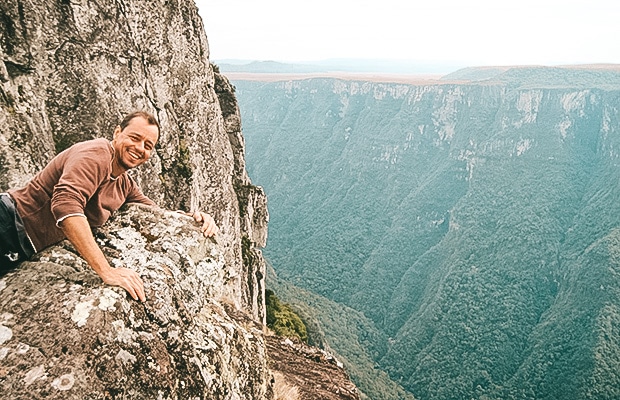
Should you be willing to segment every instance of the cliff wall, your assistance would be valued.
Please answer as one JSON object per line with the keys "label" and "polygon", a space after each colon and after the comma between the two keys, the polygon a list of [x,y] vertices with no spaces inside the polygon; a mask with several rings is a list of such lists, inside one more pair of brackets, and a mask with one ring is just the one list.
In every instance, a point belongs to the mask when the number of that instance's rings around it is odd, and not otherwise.
{"label": "cliff wall", "polygon": [[[155,156],[135,174],[147,194],[161,207],[172,209],[202,209],[212,214],[219,225],[227,259],[235,270],[249,269],[227,285],[231,297],[241,307],[249,307],[256,319],[263,318],[260,281],[263,275],[262,257],[254,248],[265,244],[267,215],[265,197],[259,188],[251,186],[242,161],[244,152],[232,89],[225,78],[215,73],[208,60],[209,50],[202,22],[192,1],[153,2],[131,1],[86,1],[24,2],[10,0],[0,5],[0,80],[2,113],[0,117],[0,189],[19,186],[29,179],[57,153],[75,142],[96,137],[111,137],[114,128],[125,114],[137,109],[152,111],[161,123],[162,131]],[[226,117],[222,113],[218,96],[226,95]],[[243,259],[256,260],[255,264],[244,264]]]}
{"label": "cliff wall", "polygon": [[221,230],[216,244],[200,242],[187,219],[157,211],[131,210],[122,214],[96,237],[112,260],[136,269],[144,276],[148,300],[144,305],[128,301],[121,289],[102,286],[66,243],[53,247],[0,280],[0,393],[11,398],[173,398],[254,399],[271,397],[270,380],[260,326],[264,320],[264,261],[258,247],[265,246],[268,215],[263,189],[252,185],[245,171],[240,119],[232,87],[209,63],[209,50],[202,22],[192,1],[88,1],[5,1],[0,4],[0,191],[23,184],[59,152],[75,142],[96,137],[109,137],[122,117],[133,110],[148,110],[157,116],[162,128],[156,151],[147,164],[132,172],[148,196],[164,209],[201,209],[213,215]]}

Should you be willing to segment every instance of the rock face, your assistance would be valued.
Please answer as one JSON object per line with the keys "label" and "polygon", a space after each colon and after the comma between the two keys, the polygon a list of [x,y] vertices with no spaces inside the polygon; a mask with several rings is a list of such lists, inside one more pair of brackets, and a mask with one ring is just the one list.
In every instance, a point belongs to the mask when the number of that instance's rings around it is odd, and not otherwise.
{"label": "rock face", "polygon": [[23,185],[58,152],[78,141],[98,137],[111,137],[114,128],[123,116],[136,109],[144,109],[157,115],[162,127],[156,154],[135,174],[146,193],[162,207],[170,209],[202,209],[212,214],[220,226],[225,259],[241,273],[227,284],[228,295],[238,308],[251,309],[254,319],[264,319],[262,302],[264,266],[261,254],[255,247],[265,245],[267,215],[265,198],[261,189],[251,185],[244,168],[243,159],[244,152],[236,101],[227,80],[215,72],[209,62],[209,50],[202,23],[193,0],[175,0],[166,2],[120,1],[29,1],[7,0],[0,5],[0,190]]}
{"label": "rock face", "polygon": [[[23,185],[59,152],[76,142],[97,137],[110,137],[123,116],[135,110],[146,110],[157,116],[162,128],[156,150],[149,162],[131,173],[161,209],[129,206],[96,232],[96,239],[112,263],[136,269],[144,279],[148,301],[143,304],[130,300],[122,289],[104,286],[67,241],[51,247],[0,279],[0,397],[14,399],[153,399],[267,400],[273,398],[273,376],[268,369],[266,344],[263,336],[265,263],[260,248],[266,245],[268,215],[264,190],[252,184],[245,169],[244,148],[239,109],[232,84],[210,64],[207,40],[194,1],[81,0],[33,1],[9,0],[0,2],[0,192]],[[187,217],[163,209],[202,210],[212,214],[220,228],[216,244],[205,240]]]}
{"label": "rock face", "polygon": [[272,336],[266,336],[269,355],[269,366],[274,373],[276,394],[287,400],[360,400],[360,395],[358,389],[350,380],[348,375],[339,361],[328,353],[315,347],[308,346],[300,342],[295,342],[287,338]]}
{"label": "rock face", "polygon": [[196,232],[185,228],[192,221],[163,212],[132,209],[121,214],[96,235],[112,260],[138,270],[146,281],[148,301],[145,305],[127,300],[122,290],[105,286],[66,244],[52,247],[0,280],[0,385],[3,398],[165,398],[254,399],[271,398],[264,343],[260,331],[264,317],[264,260],[258,247],[265,246],[268,215],[263,189],[252,185],[245,170],[239,113],[232,86],[210,66],[207,40],[195,4],[190,0],[154,1],[26,1],[10,0],[0,3],[0,191],[23,185],[60,151],[81,140],[110,136],[122,117],[135,109],[153,112],[163,128],[155,152],[147,164],[132,172],[146,194],[164,209],[202,210],[213,215],[220,228],[217,245],[204,243]]}
{"label": "rock face", "polygon": [[145,281],[147,301],[142,303],[131,300],[122,289],[102,285],[99,278],[75,252],[67,241],[40,252],[32,262],[26,262],[0,279],[0,391],[5,399],[58,399],[271,399],[270,374],[267,368],[266,348],[261,325],[250,316],[236,309],[225,288],[240,273],[226,262],[224,247],[204,238],[189,218],[174,212],[133,205],[118,214],[95,235],[112,264],[133,265]]}

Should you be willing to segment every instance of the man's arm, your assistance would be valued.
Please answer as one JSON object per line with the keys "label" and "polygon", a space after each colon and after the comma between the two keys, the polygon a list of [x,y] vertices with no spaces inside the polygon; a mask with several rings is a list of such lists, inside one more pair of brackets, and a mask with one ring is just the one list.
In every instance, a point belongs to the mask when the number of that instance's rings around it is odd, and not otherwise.
{"label": "man's arm", "polygon": [[103,253],[95,241],[86,218],[82,216],[70,216],[65,219],[59,224],[65,235],[78,251],[81,255],[106,284],[123,287],[134,300],[138,300],[145,301],[145,295],[143,281],[135,271],[125,268],[112,268],[109,264]]}

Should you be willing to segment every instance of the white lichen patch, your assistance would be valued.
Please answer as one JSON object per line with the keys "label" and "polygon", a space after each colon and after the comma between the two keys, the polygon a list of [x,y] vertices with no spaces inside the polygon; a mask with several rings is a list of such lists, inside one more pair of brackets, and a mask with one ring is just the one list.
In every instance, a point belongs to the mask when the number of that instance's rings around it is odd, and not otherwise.
{"label": "white lichen patch", "polygon": [[127,228],[122,228],[116,231],[116,235],[117,235],[119,239],[113,238],[111,241],[112,244],[116,246],[121,246],[128,250],[132,248],[143,248],[145,245],[145,240],[143,236],[138,232],[134,229],[130,227],[125,227]]}
{"label": "white lichen patch", "polygon": [[3,313],[1,314],[0,315],[0,325],[5,323],[12,319],[14,315],[10,313]]}
{"label": "white lichen patch", "polygon": [[90,315],[90,311],[94,308],[92,299],[88,301],[76,304],[73,312],[71,318],[73,322],[77,323],[78,327],[81,327],[85,325]]}
{"label": "white lichen patch", "polygon": [[130,308],[129,307],[129,303],[127,302],[122,302],[123,306],[127,306],[127,308],[123,307],[123,311],[128,315],[130,326],[137,328],[141,327],[143,322],[140,318],[136,318],[134,311]]}
{"label": "white lichen patch", "polygon": [[214,260],[203,260],[198,262],[196,266],[196,276],[199,280],[210,283],[215,284],[220,282],[217,281],[221,281],[221,272],[225,266],[223,262],[218,262]]}
{"label": "white lichen patch", "polygon": [[115,305],[118,299],[122,298],[117,292],[109,288],[104,288],[102,294],[99,298],[99,303],[98,308],[104,311],[115,311],[116,309]]}
{"label": "white lichen patch", "polygon": [[74,385],[75,381],[73,374],[69,373],[71,374],[66,374],[59,377],[53,380],[51,386],[58,390],[62,391],[66,391],[71,389]]}
{"label": "white lichen patch", "polygon": [[42,379],[42,380],[47,378],[44,365],[40,365],[40,366],[35,367],[28,371],[25,376],[24,379],[24,383],[28,386],[38,379]]}
{"label": "white lichen patch", "polygon": [[168,338],[172,340],[178,340],[179,338],[179,331],[177,330],[170,330],[168,333]]}
{"label": "white lichen patch", "polygon": [[138,332],[138,334],[140,337],[149,341],[155,340],[155,336],[151,333],[142,331],[143,332]]}
{"label": "white lichen patch", "polygon": [[[53,250],[49,256],[48,261],[63,264],[79,263],[82,266],[83,260],[76,255],[70,252]],[[64,263],[61,261],[65,261]]]}
{"label": "white lichen patch", "polygon": [[114,329],[114,333],[116,334],[115,340],[122,343],[129,344],[134,344],[138,335],[135,331],[131,329],[126,327],[123,320],[117,320],[111,323]]}
{"label": "white lichen patch", "polygon": [[160,370],[161,372],[161,367],[151,356],[147,356],[147,365],[149,369],[153,369],[159,372]]}
{"label": "white lichen patch", "polygon": [[3,325],[0,325],[0,344],[2,344],[8,341],[13,337],[13,333],[11,329],[10,328]]}
{"label": "white lichen patch", "polygon": [[78,291],[84,287],[81,285],[76,284],[72,284],[69,288],[69,291],[73,292]]}
{"label": "white lichen patch", "polygon": [[120,360],[122,363],[127,364],[132,364],[136,362],[137,358],[133,355],[127,351],[121,348],[115,357],[115,359]]}

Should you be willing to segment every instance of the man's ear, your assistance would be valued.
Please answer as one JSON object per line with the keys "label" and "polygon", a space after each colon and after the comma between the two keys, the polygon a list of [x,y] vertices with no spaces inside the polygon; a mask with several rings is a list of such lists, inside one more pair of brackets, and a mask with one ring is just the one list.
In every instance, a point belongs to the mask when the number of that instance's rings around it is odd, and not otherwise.
{"label": "man's ear", "polygon": [[113,135],[113,139],[116,139],[119,134],[121,133],[121,129],[120,125],[117,125],[114,131]]}

